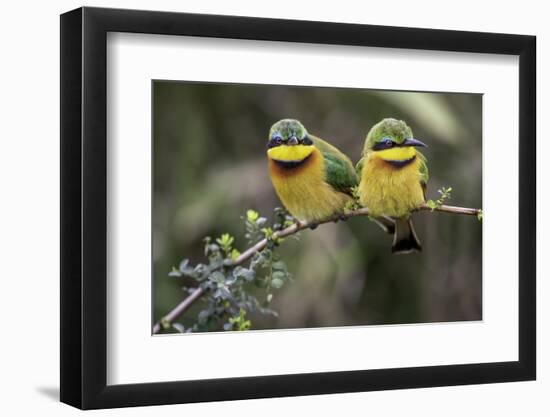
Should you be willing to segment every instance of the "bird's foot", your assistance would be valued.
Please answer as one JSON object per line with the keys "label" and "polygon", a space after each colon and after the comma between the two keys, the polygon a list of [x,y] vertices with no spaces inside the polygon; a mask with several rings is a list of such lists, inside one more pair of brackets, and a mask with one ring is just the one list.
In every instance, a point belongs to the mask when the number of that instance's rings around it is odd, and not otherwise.
{"label": "bird's foot", "polygon": [[310,224],[309,227],[311,230],[315,230],[318,226],[318,223],[312,223],[314,224]]}
{"label": "bird's foot", "polygon": [[347,221],[349,217],[344,214],[341,214],[337,216],[332,220],[334,223],[338,223],[338,221]]}

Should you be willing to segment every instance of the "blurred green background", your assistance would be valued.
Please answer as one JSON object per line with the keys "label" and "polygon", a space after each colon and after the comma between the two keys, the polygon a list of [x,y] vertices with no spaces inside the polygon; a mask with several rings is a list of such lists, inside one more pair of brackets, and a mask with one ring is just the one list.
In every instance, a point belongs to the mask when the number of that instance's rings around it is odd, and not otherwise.
{"label": "blurred green background", "polygon": [[[270,125],[282,118],[298,118],[311,133],[329,141],[357,162],[368,129],[382,118],[391,117],[406,120],[417,138],[430,145],[423,152],[427,156],[430,172],[428,198],[436,199],[441,186],[453,186],[451,205],[482,208],[482,96],[478,94],[423,93],[350,89],[153,81],[153,113],[154,187],[153,193],[154,321],[158,320],[186,296],[181,287],[188,283],[181,278],[167,277],[170,270],[186,257],[194,264],[204,261],[202,238],[207,235],[216,237],[225,231],[235,236],[237,249],[246,249],[242,217],[247,209],[254,209],[271,219],[273,207],[280,205],[267,174],[266,145]],[[314,231],[302,231],[300,241],[288,240],[281,246],[281,253],[295,280],[274,293],[272,307],[280,313],[278,318],[258,313],[249,315],[254,329],[261,329],[478,320],[482,319],[482,224],[476,217],[422,212],[414,214],[416,230],[424,249],[423,253],[397,256],[390,253],[391,238],[365,218],[354,218],[344,223],[322,225]],[[187,327],[195,322],[202,303],[198,302],[178,320]]]}

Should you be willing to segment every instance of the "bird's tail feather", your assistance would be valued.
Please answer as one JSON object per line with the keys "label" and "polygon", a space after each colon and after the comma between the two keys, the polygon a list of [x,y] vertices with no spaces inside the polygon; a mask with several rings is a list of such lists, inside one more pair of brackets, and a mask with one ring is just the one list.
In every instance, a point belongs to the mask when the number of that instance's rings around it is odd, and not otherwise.
{"label": "bird's tail feather", "polygon": [[415,232],[412,222],[410,218],[403,218],[395,219],[395,228],[394,239],[392,247],[392,253],[397,254],[403,254],[415,251],[421,252],[422,248],[421,244]]}

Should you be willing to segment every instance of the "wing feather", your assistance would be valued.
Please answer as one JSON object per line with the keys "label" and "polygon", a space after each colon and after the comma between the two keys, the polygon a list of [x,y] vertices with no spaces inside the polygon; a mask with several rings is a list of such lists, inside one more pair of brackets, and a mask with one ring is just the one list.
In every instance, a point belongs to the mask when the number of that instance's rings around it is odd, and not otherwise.
{"label": "wing feather", "polygon": [[348,157],[335,147],[327,142],[310,134],[309,136],[316,148],[320,151],[323,156],[325,164],[325,179],[331,186],[337,190],[351,195],[351,188],[358,185],[358,177],[351,161]]}
{"label": "wing feather", "polygon": [[429,173],[427,163],[427,159],[421,152],[417,151],[417,154],[420,160],[419,169],[419,176],[421,185],[424,191],[424,197],[426,193],[427,183],[429,179]]}

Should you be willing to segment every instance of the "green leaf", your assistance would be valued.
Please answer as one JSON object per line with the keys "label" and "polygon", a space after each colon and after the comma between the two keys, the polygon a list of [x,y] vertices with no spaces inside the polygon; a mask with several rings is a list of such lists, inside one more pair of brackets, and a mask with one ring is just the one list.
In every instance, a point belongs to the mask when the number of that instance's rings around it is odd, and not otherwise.
{"label": "green leaf", "polygon": [[224,285],[220,284],[219,285],[218,289],[214,292],[214,297],[218,298],[222,298],[224,300],[232,299],[233,298],[231,293]]}
{"label": "green leaf", "polygon": [[179,267],[179,269],[182,273],[187,268],[189,261],[188,259],[184,259],[180,262]]}
{"label": "green leaf", "polygon": [[227,233],[223,233],[220,237],[216,239],[216,241],[221,248],[226,252],[229,252],[234,241],[234,238],[230,235]]}
{"label": "green leaf", "polygon": [[199,281],[205,279],[208,274],[208,268],[203,264],[198,264],[194,269],[194,278]]}
{"label": "green leaf", "polygon": [[209,265],[211,270],[215,270],[220,268],[223,264],[224,263],[224,259],[220,256],[218,256],[210,258],[210,262]]}
{"label": "green leaf", "polygon": [[274,288],[279,289],[284,285],[284,281],[282,279],[278,278],[273,278],[271,282],[271,286]]}
{"label": "green leaf", "polygon": [[239,257],[240,253],[237,249],[233,248],[230,255],[231,260],[234,261]]}
{"label": "green leaf", "polygon": [[255,272],[253,270],[244,268],[240,266],[238,266],[233,270],[233,274],[235,277],[244,279],[247,281],[251,281],[253,280],[255,276]]}
{"label": "green leaf", "polygon": [[162,318],[160,322],[162,329],[166,330],[170,328],[171,326],[170,322],[166,318]]}
{"label": "green leaf", "polygon": [[228,320],[231,327],[224,325],[224,329],[229,330],[245,331],[250,329],[252,323],[248,320],[246,320],[246,311],[241,308],[239,314],[239,315],[231,317]]}
{"label": "green leaf", "polygon": [[432,211],[437,208],[437,203],[430,199],[431,200],[426,201],[426,204]]}
{"label": "green leaf", "polygon": [[244,279],[249,282],[253,280],[254,280],[255,276],[255,271],[250,269],[247,269],[245,275],[244,274]]}
{"label": "green leaf", "polygon": [[243,276],[245,268],[244,268],[240,266],[236,266],[233,270],[232,273],[234,276],[239,277]]}
{"label": "green leaf", "polygon": [[205,310],[201,310],[198,315],[198,322],[201,324],[206,324],[209,318],[211,313],[208,309],[203,309]]}
{"label": "green leaf", "polygon": [[270,238],[273,234],[273,231],[271,227],[265,227],[267,228],[262,228],[261,231],[264,235],[266,238]]}
{"label": "green leaf", "polygon": [[275,270],[285,271],[287,270],[287,266],[286,266],[285,262],[281,261],[276,261],[272,263],[272,268]]}
{"label": "green leaf", "polygon": [[225,280],[225,284],[227,285],[231,285],[237,281],[237,277],[235,275],[231,274],[229,274]]}
{"label": "green leaf", "polygon": [[287,273],[282,271],[274,271],[272,275],[272,278],[275,279],[283,280],[287,277]]}
{"label": "green leaf", "polygon": [[260,267],[269,265],[270,253],[268,249],[265,249],[261,252],[259,252],[254,255],[250,263],[250,269],[256,270]]}
{"label": "green leaf", "polygon": [[174,267],[172,267],[172,269],[169,273],[168,275],[171,277],[180,277],[182,276],[181,272]]}
{"label": "green leaf", "polygon": [[246,213],[247,219],[249,222],[253,223],[258,219],[259,215],[259,213],[253,210],[249,209]]}
{"label": "green leaf", "polygon": [[223,284],[225,281],[225,275],[218,271],[214,271],[209,277],[210,280],[217,283]]}
{"label": "green leaf", "polygon": [[178,323],[174,323],[173,322],[172,327],[180,333],[185,333],[185,328],[182,324]]}

